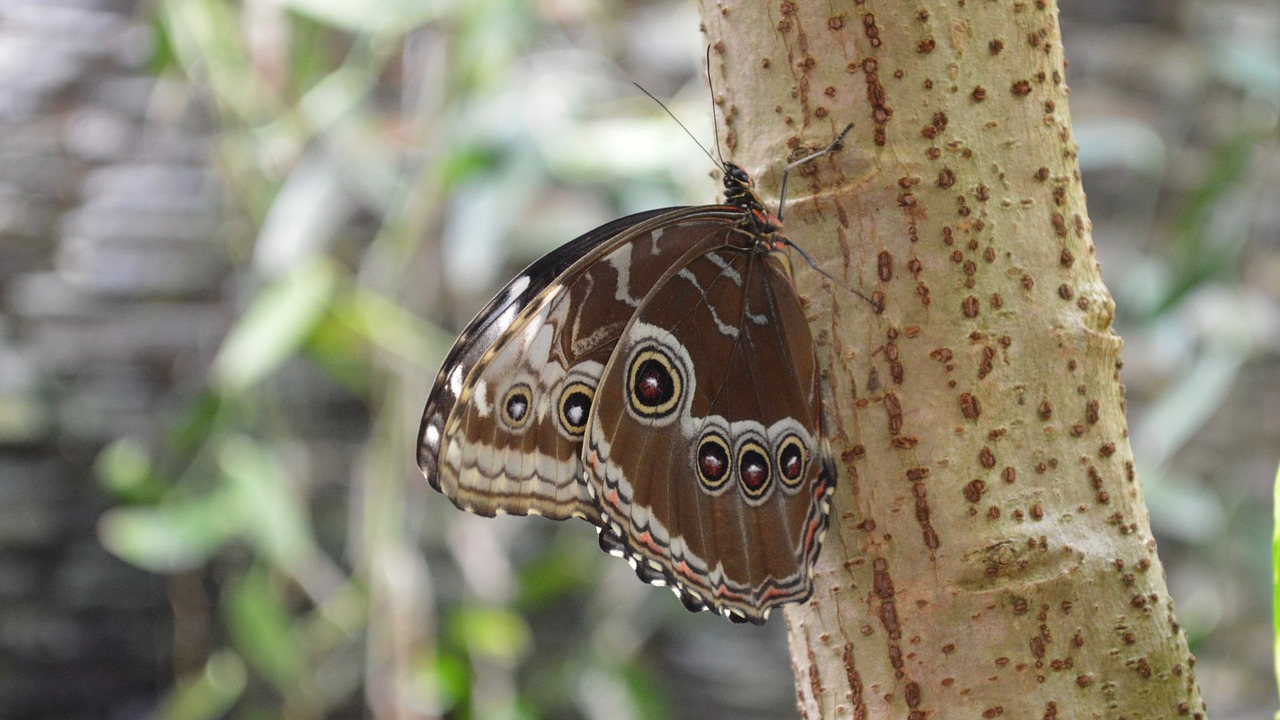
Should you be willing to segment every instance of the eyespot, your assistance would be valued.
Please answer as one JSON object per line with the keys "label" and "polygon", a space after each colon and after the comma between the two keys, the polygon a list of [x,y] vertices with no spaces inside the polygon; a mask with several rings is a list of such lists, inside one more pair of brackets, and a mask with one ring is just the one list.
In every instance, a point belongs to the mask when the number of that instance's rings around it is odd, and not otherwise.
{"label": "eyespot", "polygon": [[594,398],[595,388],[582,382],[573,382],[566,385],[560,394],[559,409],[559,421],[561,429],[571,437],[577,439],[583,436],[589,419],[591,406]]}
{"label": "eyespot", "polygon": [[809,459],[809,452],[802,439],[794,434],[786,434],[777,446],[776,459],[780,481],[784,488],[791,490],[798,488],[804,479]]}
{"label": "eyespot", "polygon": [[643,418],[657,419],[671,415],[679,405],[684,387],[684,379],[679,368],[665,348],[650,345],[634,353],[628,369],[628,398],[631,410]]}
{"label": "eyespot", "polygon": [[725,489],[732,470],[730,448],[726,439],[719,432],[707,431],[700,440],[697,446],[694,461],[700,484],[710,494],[717,495]]}
{"label": "eyespot", "polygon": [[528,384],[520,383],[511,387],[507,392],[502,401],[501,415],[503,423],[513,430],[522,429],[527,423],[532,412],[532,393]]}
{"label": "eyespot", "polygon": [[771,489],[772,471],[769,454],[763,445],[753,439],[748,439],[740,444],[737,451],[737,466],[739,483],[748,501],[762,501]]}

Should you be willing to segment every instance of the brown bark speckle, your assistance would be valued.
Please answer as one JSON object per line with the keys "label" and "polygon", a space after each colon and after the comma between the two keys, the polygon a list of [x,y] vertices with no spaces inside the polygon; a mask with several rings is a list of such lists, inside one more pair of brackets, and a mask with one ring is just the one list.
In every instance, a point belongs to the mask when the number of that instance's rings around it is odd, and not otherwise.
{"label": "brown bark speckle", "polygon": [[966,501],[975,504],[981,500],[982,495],[985,491],[986,485],[981,479],[975,479],[964,485],[963,493]]}
{"label": "brown bark speckle", "polygon": [[902,408],[897,395],[893,393],[886,393],[883,400],[889,425],[889,430],[891,435],[897,435],[901,432],[903,421]]}
{"label": "brown bark speckle", "polygon": [[987,469],[992,469],[996,464],[997,460],[994,454],[989,447],[984,446],[979,453],[979,461],[982,466]]}
{"label": "brown bark speckle", "polygon": [[876,24],[876,19],[873,13],[865,13],[862,18],[864,33],[869,40],[870,45],[874,48],[880,48],[881,42],[879,35],[879,29]]}
{"label": "brown bark speckle", "polygon": [[879,278],[883,282],[888,282],[892,277],[892,269],[893,259],[889,252],[885,251],[881,251],[878,255],[877,269]]}

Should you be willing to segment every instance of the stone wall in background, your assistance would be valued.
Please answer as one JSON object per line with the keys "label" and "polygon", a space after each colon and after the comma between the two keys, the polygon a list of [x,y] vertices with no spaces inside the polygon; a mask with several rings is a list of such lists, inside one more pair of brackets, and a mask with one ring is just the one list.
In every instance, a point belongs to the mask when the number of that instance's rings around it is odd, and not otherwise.
{"label": "stone wall in background", "polygon": [[97,452],[107,441],[132,432],[147,436],[157,409],[173,408],[198,381],[228,321],[218,299],[227,271],[224,243],[215,233],[216,184],[206,162],[211,137],[184,87],[158,87],[146,68],[152,49],[152,31],[138,19],[135,0],[0,0],[0,718],[133,718],[146,713],[171,681],[171,618],[168,580],[133,569],[108,554],[96,541],[96,520],[110,501],[91,470]]}

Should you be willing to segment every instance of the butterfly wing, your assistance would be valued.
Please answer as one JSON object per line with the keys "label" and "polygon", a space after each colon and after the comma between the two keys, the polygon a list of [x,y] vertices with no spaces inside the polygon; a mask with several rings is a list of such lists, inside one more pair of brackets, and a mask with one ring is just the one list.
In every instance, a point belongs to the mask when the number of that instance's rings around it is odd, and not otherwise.
{"label": "butterfly wing", "polygon": [[445,361],[425,410],[419,432],[419,463],[430,484],[463,509],[483,515],[538,514],[556,519],[577,516],[599,524],[597,508],[582,479],[581,446],[597,383],[618,339],[654,279],[683,257],[689,243],[724,225],[725,219],[691,221],[695,227],[684,232],[695,209],[675,208],[633,215],[602,227],[548,254],[512,281],[468,326]]}
{"label": "butterfly wing", "polygon": [[736,228],[724,228],[718,243],[704,241],[697,256],[667,271],[646,298],[619,341],[600,382],[583,458],[604,522],[601,545],[631,559],[642,579],[672,586],[690,609],[712,608],[734,620],[762,623],[771,607],[806,599],[811,591],[811,572],[826,526],[835,470],[820,430],[820,403],[814,345],[784,256],[748,249]]}

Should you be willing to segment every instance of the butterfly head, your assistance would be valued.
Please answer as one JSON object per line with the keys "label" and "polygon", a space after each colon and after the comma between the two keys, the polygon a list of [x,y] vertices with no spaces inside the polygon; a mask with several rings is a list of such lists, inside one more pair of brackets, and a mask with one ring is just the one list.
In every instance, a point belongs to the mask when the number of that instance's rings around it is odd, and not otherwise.
{"label": "butterfly head", "polygon": [[749,174],[738,165],[727,161],[723,163],[725,198],[725,204],[740,208],[746,212],[745,223],[748,233],[758,239],[765,239],[773,236],[781,230],[782,224],[780,219],[766,208],[756,190],[754,181]]}
{"label": "butterfly head", "polygon": [[755,189],[755,183],[748,173],[739,166],[726,160],[722,166],[724,175],[723,180],[727,204],[748,209],[752,209],[761,206],[761,201]]}

